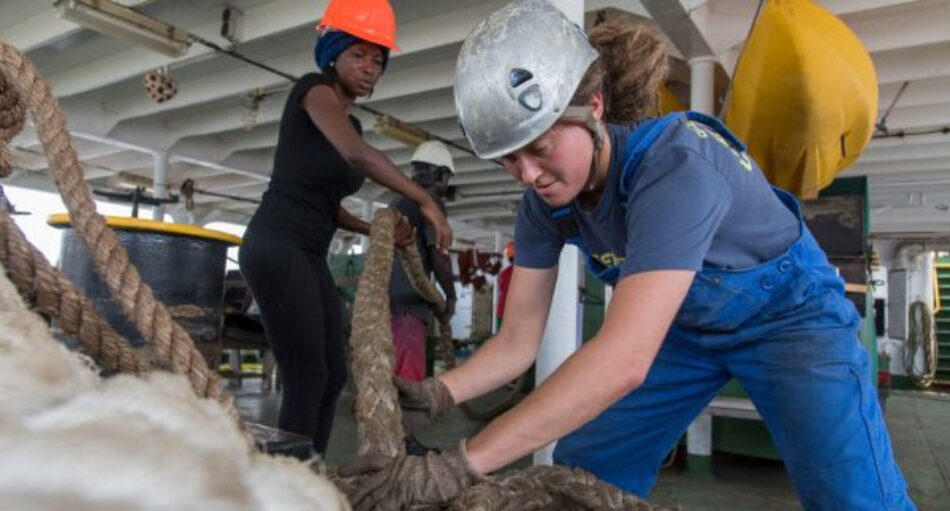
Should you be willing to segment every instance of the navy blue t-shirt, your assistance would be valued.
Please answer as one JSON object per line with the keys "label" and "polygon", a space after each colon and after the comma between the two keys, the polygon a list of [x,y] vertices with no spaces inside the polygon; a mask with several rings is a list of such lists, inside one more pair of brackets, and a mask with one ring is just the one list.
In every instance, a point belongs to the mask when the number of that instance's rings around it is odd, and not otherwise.
{"label": "navy blue t-shirt", "polygon": [[[776,196],[758,167],[745,152],[741,153],[706,125],[681,118],[667,127],[645,153],[631,180],[624,207],[619,189],[623,165],[627,158],[627,138],[636,126],[608,126],[612,149],[607,179],[600,201],[592,210],[584,210],[576,199],[569,204],[584,242],[593,258],[607,267],[619,266],[619,279],[639,272],[674,269],[699,271],[704,264],[729,269],[744,269],[777,257],[798,239],[800,229],[798,219]],[[516,264],[528,268],[548,268],[556,266],[564,240],[551,216],[552,209],[531,189],[523,197],[516,224]]]}

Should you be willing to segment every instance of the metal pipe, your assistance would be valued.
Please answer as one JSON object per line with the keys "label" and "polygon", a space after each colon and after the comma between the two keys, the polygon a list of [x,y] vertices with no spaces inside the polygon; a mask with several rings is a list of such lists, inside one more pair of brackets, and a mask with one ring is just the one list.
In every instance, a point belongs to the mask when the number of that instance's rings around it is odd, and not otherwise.
{"label": "metal pipe", "polygon": [[688,62],[691,73],[690,94],[690,109],[697,112],[711,115],[715,115],[714,111],[715,69],[717,61],[715,57],[706,55],[690,58]]}
{"label": "metal pipe", "polygon": [[[153,178],[153,197],[157,199],[166,199],[169,197],[168,190],[168,167],[169,159],[167,151],[162,150],[154,152],[154,162],[155,164]],[[162,203],[153,207],[152,218],[159,221],[164,221],[165,207]]]}

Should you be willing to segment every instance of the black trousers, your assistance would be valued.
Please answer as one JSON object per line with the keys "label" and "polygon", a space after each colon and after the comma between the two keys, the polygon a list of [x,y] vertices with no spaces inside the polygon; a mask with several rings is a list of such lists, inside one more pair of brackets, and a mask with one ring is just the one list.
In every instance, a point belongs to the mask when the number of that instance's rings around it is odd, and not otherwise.
{"label": "black trousers", "polygon": [[330,435],[337,401],[346,381],[346,366],[342,314],[339,300],[325,256],[304,250],[287,241],[276,239],[265,232],[248,232],[238,255],[242,274],[259,306],[266,334],[281,373],[283,389],[279,421],[279,428],[311,437],[316,451],[325,455]]}

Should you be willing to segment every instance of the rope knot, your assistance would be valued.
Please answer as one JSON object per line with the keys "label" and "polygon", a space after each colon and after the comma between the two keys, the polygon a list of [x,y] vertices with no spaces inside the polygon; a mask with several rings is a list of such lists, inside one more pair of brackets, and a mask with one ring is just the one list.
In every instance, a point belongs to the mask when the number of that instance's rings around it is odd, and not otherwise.
{"label": "rope knot", "polygon": [[10,140],[22,130],[25,120],[26,110],[19,96],[7,80],[4,74],[0,72],[0,178],[8,177],[12,171],[12,159],[8,147]]}

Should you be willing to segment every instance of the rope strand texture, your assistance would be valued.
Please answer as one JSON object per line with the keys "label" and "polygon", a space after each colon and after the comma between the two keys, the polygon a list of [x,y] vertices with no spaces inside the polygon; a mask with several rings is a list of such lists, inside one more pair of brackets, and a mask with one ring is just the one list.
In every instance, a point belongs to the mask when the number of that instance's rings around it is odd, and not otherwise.
{"label": "rope strand texture", "polygon": [[0,178],[8,177],[12,171],[12,161],[6,143],[22,130],[25,120],[25,111],[19,97],[11,87],[2,73],[0,73]]}
{"label": "rope strand texture", "polygon": [[0,72],[5,76],[7,85],[19,98],[33,117],[38,136],[43,145],[52,177],[69,211],[72,224],[79,234],[96,268],[120,308],[141,333],[159,361],[177,373],[186,375],[198,396],[219,400],[233,419],[243,425],[232,399],[219,385],[220,376],[211,370],[187,332],[175,322],[167,308],[155,298],[151,288],[144,282],[112,230],[107,227],[104,218],[98,214],[90,191],[84,179],[77,155],[71,144],[65,118],[47,83],[38,73],[34,65],[12,46],[0,42]]}
{"label": "rope strand texture", "polygon": [[93,303],[73,286],[71,282],[51,266],[43,255],[32,246],[7,212],[0,208],[0,261],[7,270],[9,277],[26,303],[31,304],[39,313],[56,319],[63,330],[78,341],[82,351],[98,362],[100,366],[107,370],[125,373],[141,374],[151,369],[150,361],[117,333],[113,329],[98,311]]}

